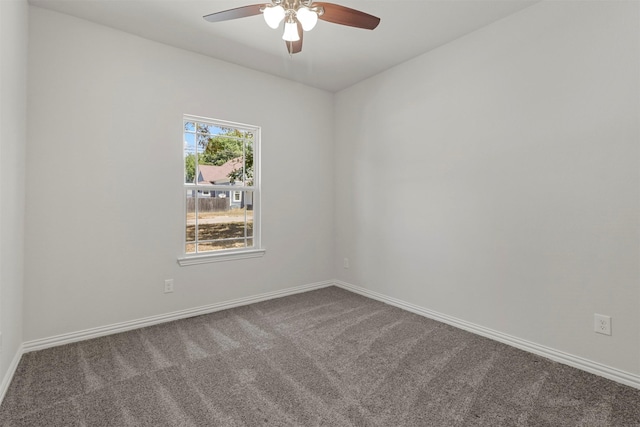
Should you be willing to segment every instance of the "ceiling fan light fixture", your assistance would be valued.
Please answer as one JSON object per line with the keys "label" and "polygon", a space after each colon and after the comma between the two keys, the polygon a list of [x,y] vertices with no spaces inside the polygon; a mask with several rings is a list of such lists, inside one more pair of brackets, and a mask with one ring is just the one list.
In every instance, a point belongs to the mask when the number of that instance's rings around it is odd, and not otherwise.
{"label": "ceiling fan light fixture", "polygon": [[277,29],[281,22],[285,23],[282,37],[285,41],[287,52],[291,55],[296,54],[302,51],[304,32],[312,30],[319,19],[336,24],[371,30],[375,29],[380,22],[380,18],[374,16],[358,10],[336,4],[320,2],[315,4],[313,0],[263,0],[269,2],[260,4],[255,4],[234,8],[213,13],[203,16],[204,20],[212,23],[233,20],[262,14],[268,26],[273,29]]}
{"label": "ceiling fan light fixture", "polygon": [[300,39],[296,22],[292,19],[289,19],[285,24],[282,40],[293,42],[301,40]]}
{"label": "ceiling fan light fixture", "polygon": [[285,17],[285,11],[283,7],[279,5],[274,6],[268,6],[264,8],[263,14],[265,21],[269,27],[273,29],[277,29],[280,23]]}
{"label": "ceiling fan light fixture", "polygon": [[315,26],[318,20],[318,13],[305,6],[300,6],[296,12],[296,17],[302,26],[304,31],[308,31],[312,30]]}

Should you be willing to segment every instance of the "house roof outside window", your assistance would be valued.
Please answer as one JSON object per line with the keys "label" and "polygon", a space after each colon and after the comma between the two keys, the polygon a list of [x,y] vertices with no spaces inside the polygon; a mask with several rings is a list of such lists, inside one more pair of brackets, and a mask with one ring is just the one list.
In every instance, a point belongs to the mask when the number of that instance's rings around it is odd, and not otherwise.
{"label": "house roof outside window", "polygon": [[242,157],[236,157],[219,166],[211,165],[198,165],[199,170],[198,183],[222,184],[229,183],[230,181],[229,175],[234,171],[242,168]]}

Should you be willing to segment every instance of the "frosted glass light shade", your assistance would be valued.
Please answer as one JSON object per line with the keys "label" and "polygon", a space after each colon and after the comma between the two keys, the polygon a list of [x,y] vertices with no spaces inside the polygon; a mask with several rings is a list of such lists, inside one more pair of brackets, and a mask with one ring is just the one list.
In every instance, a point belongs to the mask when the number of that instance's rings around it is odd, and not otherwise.
{"label": "frosted glass light shade", "polygon": [[292,21],[293,22],[287,22],[285,23],[284,32],[282,39],[286,41],[291,41],[291,42],[300,40],[300,38],[298,34],[297,25],[296,23]]}
{"label": "frosted glass light shade", "polygon": [[275,6],[269,6],[264,8],[263,14],[265,21],[270,28],[274,29],[278,28],[279,24],[283,20],[285,16],[285,12],[283,7],[279,5]]}
{"label": "frosted glass light shade", "polygon": [[298,20],[301,24],[304,31],[308,31],[312,30],[315,26],[318,20],[318,14],[307,7],[302,6],[296,11],[296,16]]}

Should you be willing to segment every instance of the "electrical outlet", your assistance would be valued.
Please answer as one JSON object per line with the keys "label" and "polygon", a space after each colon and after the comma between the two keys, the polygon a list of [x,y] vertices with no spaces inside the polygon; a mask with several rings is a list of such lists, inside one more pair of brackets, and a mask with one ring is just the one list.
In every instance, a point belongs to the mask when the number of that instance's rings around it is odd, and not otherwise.
{"label": "electrical outlet", "polygon": [[606,315],[594,314],[594,328],[595,332],[600,334],[611,335],[611,317]]}
{"label": "electrical outlet", "polygon": [[164,289],[164,293],[172,293],[174,289],[174,280],[172,279],[167,279],[165,280]]}
{"label": "electrical outlet", "polygon": [[343,267],[346,269],[350,268],[349,267],[349,258],[344,258],[343,263]]}

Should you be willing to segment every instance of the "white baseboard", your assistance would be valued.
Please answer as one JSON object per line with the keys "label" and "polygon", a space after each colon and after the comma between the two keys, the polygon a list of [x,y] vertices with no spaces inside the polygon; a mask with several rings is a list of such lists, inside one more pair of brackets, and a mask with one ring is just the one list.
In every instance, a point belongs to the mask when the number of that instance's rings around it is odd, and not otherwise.
{"label": "white baseboard", "polygon": [[19,363],[24,352],[22,344],[17,350],[11,363],[5,375],[0,384],[0,404],[2,403],[10,385]]}
{"label": "white baseboard", "polygon": [[24,353],[104,336],[176,320],[210,313],[235,307],[247,305],[263,301],[318,289],[334,285],[334,281],[324,281],[280,290],[218,303],[182,310],[164,314],[83,330],[25,342],[23,346]]}
{"label": "white baseboard", "polygon": [[640,375],[627,372],[596,362],[506,334],[473,323],[440,313],[373,291],[348,283],[340,281],[334,281],[335,286],[374,299],[419,315],[445,323],[453,326],[500,342],[549,359],[635,388],[640,389]]}

